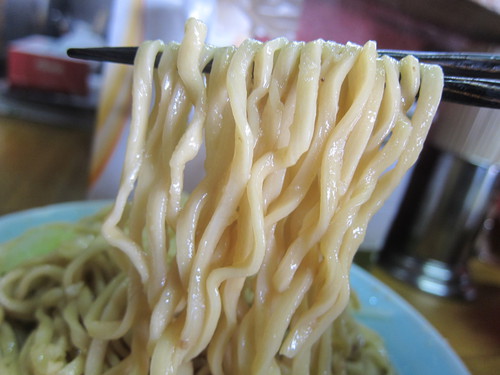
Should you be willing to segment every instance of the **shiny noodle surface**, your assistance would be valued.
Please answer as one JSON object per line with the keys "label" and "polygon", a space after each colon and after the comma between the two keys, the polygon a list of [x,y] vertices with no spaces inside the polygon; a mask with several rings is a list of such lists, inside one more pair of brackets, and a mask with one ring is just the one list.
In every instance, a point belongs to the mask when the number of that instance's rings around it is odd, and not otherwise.
{"label": "shiny noodle surface", "polygon": [[[0,278],[1,366],[19,374],[368,374],[384,374],[392,372],[379,337],[355,323],[348,307],[350,298],[349,270],[370,219],[418,157],[439,103],[443,79],[440,67],[421,64],[410,55],[400,61],[378,56],[375,43],[342,45],[322,40],[304,43],[278,39],[263,43],[248,39],[240,47],[213,47],[205,44],[206,26],[191,18],[182,44],[147,41],[140,46],[134,69],[132,120],[119,192],[109,213],[85,224],[81,235],[52,254],[9,271]],[[184,179],[190,161],[203,152],[205,174],[190,195],[183,195]],[[21,323],[32,327],[22,339],[14,332]],[[164,51],[158,69],[153,68],[158,51]],[[213,66],[208,76],[201,71],[210,60]]]}

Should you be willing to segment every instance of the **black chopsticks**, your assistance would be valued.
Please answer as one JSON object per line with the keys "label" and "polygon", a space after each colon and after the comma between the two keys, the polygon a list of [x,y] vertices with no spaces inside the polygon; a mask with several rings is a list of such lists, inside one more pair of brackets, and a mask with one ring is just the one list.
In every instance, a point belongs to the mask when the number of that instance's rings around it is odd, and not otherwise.
{"label": "black chopsticks", "polygon": [[[408,55],[414,55],[420,62],[437,64],[442,67],[445,77],[443,93],[443,100],[463,104],[500,109],[500,54],[453,52],[434,52],[393,50],[381,49],[378,53],[398,59]],[[138,47],[100,47],[96,48],[72,48],[67,51],[69,57],[86,60],[129,64],[133,64]],[[205,67],[204,72],[210,73],[210,63]],[[157,55],[158,62],[161,55]]]}
{"label": "black chopsticks", "polygon": [[[72,58],[94,61],[108,62],[126,64],[133,65],[138,48],[139,47],[97,47],[95,48],[71,48],[67,50],[67,55]],[[158,56],[157,61],[160,60]]]}

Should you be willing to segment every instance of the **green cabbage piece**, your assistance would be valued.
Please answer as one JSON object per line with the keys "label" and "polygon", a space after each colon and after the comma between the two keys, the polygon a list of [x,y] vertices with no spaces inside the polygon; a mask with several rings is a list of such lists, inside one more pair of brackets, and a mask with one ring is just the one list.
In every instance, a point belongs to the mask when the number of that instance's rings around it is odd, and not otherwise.
{"label": "green cabbage piece", "polygon": [[10,271],[15,268],[31,260],[48,254],[61,247],[64,243],[75,239],[78,234],[78,230],[75,224],[67,223],[53,223],[32,228],[28,230],[20,236],[15,238],[0,245],[0,275]]}

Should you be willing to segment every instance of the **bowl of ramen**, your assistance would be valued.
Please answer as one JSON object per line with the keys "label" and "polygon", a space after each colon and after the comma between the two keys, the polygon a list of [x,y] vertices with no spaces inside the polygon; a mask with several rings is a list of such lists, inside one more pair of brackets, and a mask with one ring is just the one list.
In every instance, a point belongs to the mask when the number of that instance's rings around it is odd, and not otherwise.
{"label": "bowl of ramen", "polygon": [[[352,318],[358,322],[359,336],[368,334],[372,342],[371,350],[385,363],[389,362],[393,372],[401,374],[450,374],[457,375],[469,373],[448,344],[424,318],[394,292],[363,269],[353,265],[351,269],[350,281],[352,289],[356,296],[355,306],[350,310]],[[81,239],[93,232],[98,237],[99,222],[112,204],[110,201],[86,201],[65,203],[37,208],[0,217],[0,241],[3,245],[1,257],[2,273],[8,263],[10,268],[17,267],[16,263],[5,259],[6,244],[10,244],[10,248],[30,248],[30,256],[37,251],[42,253],[67,246],[77,238],[75,228],[87,228],[86,235],[82,231]],[[20,372],[11,368],[3,366],[4,373],[13,374]],[[2,351],[3,361],[10,356],[8,351]],[[24,258],[17,253],[15,259]],[[9,348],[4,343],[1,348]],[[355,367],[353,359],[350,367]]]}
{"label": "bowl of ramen", "polygon": [[[182,43],[144,42],[137,52],[134,68],[131,123],[119,190],[113,202],[85,202],[44,208],[3,218],[8,233],[0,250],[0,327],[1,331],[0,372],[27,374],[69,373],[74,374],[389,374],[399,371],[410,374],[392,354],[394,333],[378,332],[361,323],[377,316],[406,324],[396,335],[412,344],[435,340],[441,372],[464,369],[436,333],[389,291],[351,263],[364,234],[368,222],[417,158],[440,102],[444,78],[440,67],[421,63],[411,55],[399,61],[378,55],[374,41],[361,46],[319,40],[307,43],[276,39],[264,43],[249,39],[237,47],[216,47],[205,44],[206,28],[200,21],[189,19]],[[188,195],[184,192],[186,165],[204,149],[204,177]],[[374,309],[374,301],[385,301],[380,310]],[[203,72],[210,61],[210,74]]]}

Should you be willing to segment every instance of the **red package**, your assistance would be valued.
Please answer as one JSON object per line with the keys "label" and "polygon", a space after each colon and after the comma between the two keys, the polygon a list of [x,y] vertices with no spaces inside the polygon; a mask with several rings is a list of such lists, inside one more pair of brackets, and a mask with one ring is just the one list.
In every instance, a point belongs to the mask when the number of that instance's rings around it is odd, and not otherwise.
{"label": "red package", "polygon": [[81,95],[83,96],[87,95],[89,90],[88,83],[88,77],[90,70],[89,63],[82,61],[74,60],[47,52],[50,47],[50,38],[36,36],[14,42],[9,46],[8,53],[7,77],[10,86],[14,88],[28,88],[61,93]]}

